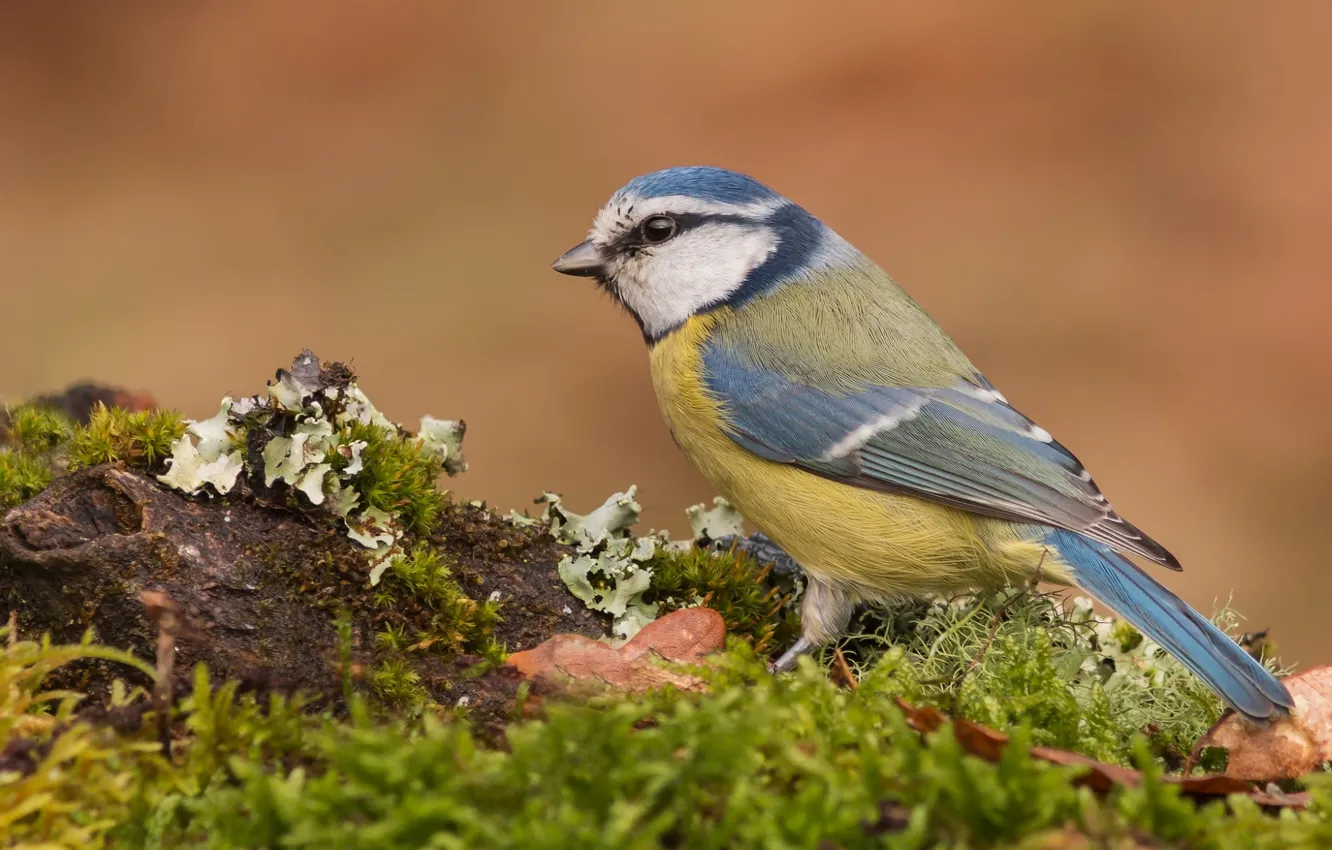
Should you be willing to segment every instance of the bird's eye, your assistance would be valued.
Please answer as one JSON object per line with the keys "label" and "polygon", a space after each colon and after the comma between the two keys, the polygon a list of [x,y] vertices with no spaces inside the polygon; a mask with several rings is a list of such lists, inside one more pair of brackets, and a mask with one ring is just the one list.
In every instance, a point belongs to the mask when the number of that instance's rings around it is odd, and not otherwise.
{"label": "bird's eye", "polygon": [[676,234],[677,227],[676,222],[671,217],[663,215],[655,215],[646,219],[642,225],[643,240],[650,244],[658,244],[666,241]]}

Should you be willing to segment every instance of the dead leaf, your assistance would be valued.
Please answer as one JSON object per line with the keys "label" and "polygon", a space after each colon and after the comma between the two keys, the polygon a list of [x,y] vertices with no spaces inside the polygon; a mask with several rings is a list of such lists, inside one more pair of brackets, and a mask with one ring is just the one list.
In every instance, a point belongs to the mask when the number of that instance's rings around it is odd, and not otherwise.
{"label": "dead leaf", "polygon": [[725,626],[720,614],[708,608],[689,608],[679,610],[648,624],[634,638],[618,649],[581,635],[558,634],[533,649],[512,654],[507,661],[526,678],[557,685],[558,690],[567,690],[568,680],[600,683],[618,690],[640,692],[670,685],[684,690],[701,691],[705,684],[697,677],[667,669],[658,662],[697,663],[706,655],[724,648]]}
{"label": "dead leaf", "polygon": [[[917,707],[899,698],[896,702],[906,715],[908,725],[923,733],[933,732],[950,723],[955,737],[969,753],[991,761],[999,761],[1010,738],[1001,732],[964,719],[950,719],[934,707]],[[1223,797],[1233,794],[1243,794],[1261,805],[1276,808],[1303,808],[1309,801],[1307,793],[1284,794],[1272,789],[1258,790],[1249,783],[1228,775],[1211,774],[1195,776],[1165,776],[1163,781],[1180,787],[1183,792],[1192,796],[1207,798]],[[1139,771],[1117,765],[1104,763],[1080,754],[1055,748],[1035,746],[1030,749],[1031,757],[1054,764],[1085,768],[1085,772],[1075,779],[1075,783],[1103,794],[1116,786],[1137,787],[1143,780]]]}
{"label": "dead leaf", "polygon": [[724,646],[726,630],[723,618],[713,609],[702,607],[680,609],[648,624],[620,649],[628,657],[636,657],[649,652],[678,663],[695,663],[707,655],[721,650]]}
{"label": "dead leaf", "polygon": [[1225,776],[1244,781],[1268,781],[1297,778],[1318,769],[1325,761],[1332,761],[1332,666],[1320,666],[1284,679],[1296,704],[1291,717],[1260,727],[1229,711],[1200,740],[1195,748],[1195,754],[1208,747],[1224,747],[1229,755]]}

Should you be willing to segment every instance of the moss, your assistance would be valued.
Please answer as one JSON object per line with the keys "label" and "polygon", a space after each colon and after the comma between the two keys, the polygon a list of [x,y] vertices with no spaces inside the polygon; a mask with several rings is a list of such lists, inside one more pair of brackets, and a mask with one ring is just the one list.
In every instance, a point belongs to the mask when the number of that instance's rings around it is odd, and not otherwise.
{"label": "moss", "polygon": [[408,715],[418,714],[429,696],[421,682],[421,676],[399,658],[388,658],[375,666],[370,673],[369,684],[374,694],[385,703],[387,707]]}
{"label": "moss", "polygon": [[88,424],[75,426],[61,413],[36,404],[23,404],[7,410],[0,420],[0,507],[10,507],[32,498],[48,486],[57,474],[106,463],[121,462],[147,472],[161,471],[174,443],[185,434],[186,422],[178,412],[166,410],[127,411],[120,408],[109,408],[99,402],[92,412]]}
{"label": "moss", "polygon": [[0,511],[13,507],[32,498],[45,489],[52,482],[53,474],[51,466],[43,459],[26,454],[0,449]]}
{"label": "moss", "polygon": [[6,410],[0,418],[0,445],[13,451],[34,455],[39,455],[54,450],[69,438],[73,431],[73,424],[61,413],[39,405],[23,404]]}
{"label": "moss", "polygon": [[[665,691],[585,705],[547,702],[542,719],[512,722],[500,748],[485,746],[463,722],[434,721],[413,671],[391,661],[369,673],[369,687],[396,715],[373,717],[354,695],[345,720],[315,714],[299,699],[241,694],[234,682],[215,686],[201,666],[175,720],[179,738],[171,760],[160,755],[151,714],[141,712],[116,728],[74,715],[75,695],[56,694],[50,715],[33,714],[43,676],[81,653],[120,658],[123,654],[93,646],[53,647],[21,642],[9,647],[0,666],[0,730],[10,741],[21,724],[27,749],[6,746],[0,772],[0,823],[12,840],[52,847],[286,847],[290,848],[545,847],[975,847],[1112,846],[1150,838],[1171,845],[1228,850],[1326,846],[1332,839],[1332,776],[1310,776],[1311,809],[1271,818],[1242,797],[1200,806],[1160,780],[1163,770],[1139,736],[1114,746],[1118,759],[1144,769],[1145,784],[1099,797],[1071,783],[1077,772],[1028,757],[1043,724],[1064,725],[1068,708],[1049,694],[1066,683],[1047,671],[1057,654],[1057,627],[1031,647],[1004,633],[995,639],[1003,656],[1049,644],[1049,653],[1003,681],[1025,681],[1038,701],[1013,713],[1012,743],[995,764],[968,755],[947,730],[923,737],[908,729],[894,699],[915,668],[900,649],[881,655],[853,691],[836,686],[819,666],[806,659],[792,676],[770,677],[760,656],[741,640],[703,671],[710,687],[704,696]],[[111,701],[122,710],[143,703],[144,693],[118,690]],[[977,682],[977,695],[999,696]]]}
{"label": "moss", "polygon": [[62,414],[37,405],[25,404],[9,408],[0,413],[0,511],[13,507],[34,497],[51,484],[56,471],[58,450],[69,439],[74,427]]}
{"label": "moss", "polygon": [[[302,697],[245,695],[234,681],[218,685],[198,666],[190,693],[171,709],[172,757],[163,756],[146,693],[114,687],[109,705],[80,715],[77,694],[41,694],[41,682],[67,661],[88,656],[148,667],[113,649],[12,642],[0,667],[0,834],[44,847],[637,847],[1038,847],[1073,833],[1100,847],[1148,837],[1193,848],[1270,848],[1332,844],[1332,778],[1309,777],[1314,807],[1273,819],[1242,798],[1200,807],[1160,781],[1221,710],[1217,697],[1140,633],[1074,604],[1013,588],[979,596],[904,601],[860,614],[838,648],[858,683],[846,690],[829,673],[832,648],[788,676],[770,677],[763,661],[796,637],[795,583],[734,552],[682,549],[661,534],[632,537],[627,528],[637,514],[632,488],[585,517],[569,514],[551,500],[547,518],[579,558],[611,566],[636,583],[614,598],[655,614],[702,602],[720,611],[736,641],[705,670],[705,694],[660,692],[577,705],[545,699],[542,716],[475,733],[458,707],[484,690],[527,698],[511,674],[467,678],[489,668],[464,652],[499,661],[500,604],[471,598],[464,588],[499,588],[496,570],[531,567],[493,556],[516,545],[534,545],[537,529],[509,528],[500,536],[484,508],[450,504],[435,486],[440,472],[462,469],[458,445],[432,449],[384,420],[339,372],[345,395],[319,419],[306,404],[312,392],[289,374],[274,387],[273,404],[219,417],[250,437],[245,471],[254,485],[264,436],[328,438],[275,493],[313,520],[352,516],[353,505],[396,518],[378,586],[367,581],[365,561],[336,527],[323,530],[344,543],[339,551],[272,547],[272,576],[315,595],[336,624],[343,702],[320,713]],[[156,469],[185,429],[175,413],[133,414],[101,408],[86,428],[70,429],[38,412],[8,416],[0,452],[0,500],[43,487],[65,456],[74,467],[113,460]],[[998,727],[1014,741],[997,764],[971,757],[946,731],[923,738],[906,727],[898,696]],[[1029,758],[1027,747],[1054,745],[1145,770],[1147,782],[1100,798],[1073,786],[1074,770]],[[707,541],[734,534],[736,519],[720,504],[691,514],[696,536]],[[538,619],[529,599],[510,599],[514,621]],[[349,497],[334,514],[310,497],[320,495]],[[569,552],[545,537],[549,562]],[[217,431],[200,422],[199,448]]]}
{"label": "moss", "polygon": [[[365,506],[397,517],[409,532],[426,535],[435,527],[444,504],[444,497],[436,483],[443,471],[443,463],[437,454],[427,451],[421,442],[391,431],[376,424],[351,421],[341,442],[347,444],[362,441],[366,444],[361,453],[363,468],[357,477],[355,486]],[[342,471],[351,460],[346,456],[334,453],[328,459],[335,471]]]}
{"label": "moss", "polygon": [[[1001,728],[1030,725],[1037,744],[1065,747],[1111,762],[1128,763],[1132,741],[1142,734],[1162,765],[1178,766],[1201,734],[1218,718],[1223,708],[1219,699],[1181,664],[1150,641],[1132,638],[1119,621],[1095,616],[1087,599],[1066,606],[1058,596],[1011,588],[989,594],[948,599],[912,599],[862,614],[852,625],[853,634],[839,645],[858,673],[888,675],[895,692],[908,699]],[[1224,612],[1217,618],[1225,625],[1230,615]]]}
{"label": "moss", "polygon": [[172,445],[186,434],[185,419],[176,411],[165,410],[127,411],[120,408],[108,408],[100,403],[93,411],[88,425],[77,428],[69,444],[69,467],[71,471],[101,464],[118,462],[149,471],[161,471],[164,460],[171,455]]}
{"label": "moss", "polygon": [[697,604],[712,608],[722,615],[729,633],[748,640],[758,651],[769,653],[782,651],[799,636],[799,619],[789,604],[791,596],[770,580],[772,567],[762,567],[748,557],[732,553],[713,553],[705,549],[694,548],[683,551],[662,549],[644,564],[652,571],[651,586],[644,599],[658,605],[658,615],[663,616],[678,608]]}
{"label": "moss", "polygon": [[[0,710],[0,741],[7,743],[0,755],[0,833],[14,846],[95,847],[110,828],[130,816],[133,802],[141,792],[139,765],[150,759],[157,746],[146,746],[135,736],[122,737],[111,729],[71,722],[80,695],[65,691],[42,691],[42,683],[52,672],[75,660],[93,658],[121,662],[149,674],[152,669],[125,652],[91,644],[90,640],[72,646],[54,646],[47,642],[20,641],[12,617],[9,626],[0,629]],[[110,708],[115,711],[142,697],[141,692],[113,691]]]}
{"label": "moss", "polygon": [[408,556],[394,560],[383,582],[384,588],[408,609],[419,604],[424,610],[424,617],[416,618],[415,634],[408,637],[405,629],[390,622],[376,639],[383,643],[409,644],[401,648],[433,649],[452,654],[468,648],[493,657],[500,651],[491,638],[501,608],[497,601],[475,601],[465,593],[454,577],[445,554],[425,544],[418,544]]}

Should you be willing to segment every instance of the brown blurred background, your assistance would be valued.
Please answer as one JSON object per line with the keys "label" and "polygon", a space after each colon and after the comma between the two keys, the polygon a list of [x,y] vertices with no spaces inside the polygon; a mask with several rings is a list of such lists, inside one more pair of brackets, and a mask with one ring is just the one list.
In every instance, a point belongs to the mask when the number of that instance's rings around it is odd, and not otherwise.
{"label": "brown blurred background", "polygon": [[466,418],[471,471],[452,486],[507,509],[553,487],[582,508],[637,482],[650,524],[684,531],[682,507],[713,495],[676,451],[658,418],[636,329],[583,282],[555,276],[548,262],[579,240],[607,195],[634,174],[670,165],[712,163],[748,171],[809,208],[894,273],[1020,407],[1080,454],[1121,511],[1175,550],[1188,571],[1165,579],[1204,611],[1231,593],[1252,627],[1273,626],[1285,657],[1303,664],[1332,661],[1326,630],[1332,490],[1332,294],[1332,91],[1332,4],[1041,0],[1019,4],[716,2],[533,4],[295,0],[105,3],[8,0],[0,13],[0,397],[16,398],[86,378],[142,389],[196,417],[212,413],[222,393],[249,394],[302,347],[356,364],[367,390],[393,418],[411,425],[422,412]]}

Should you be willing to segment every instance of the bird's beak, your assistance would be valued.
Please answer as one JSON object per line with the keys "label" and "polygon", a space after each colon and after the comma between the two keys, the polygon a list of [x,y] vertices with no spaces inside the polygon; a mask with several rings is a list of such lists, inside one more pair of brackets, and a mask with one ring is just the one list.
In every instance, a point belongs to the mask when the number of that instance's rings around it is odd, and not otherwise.
{"label": "bird's beak", "polygon": [[603,270],[603,259],[598,248],[589,240],[582,243],[561,255],[552,265],[553,270],[559,273],[574,276],[595,277]]}

